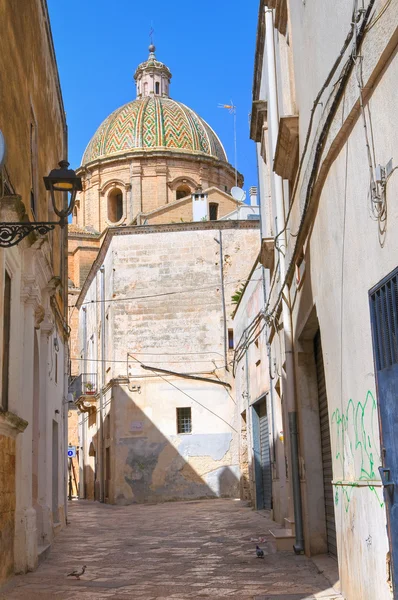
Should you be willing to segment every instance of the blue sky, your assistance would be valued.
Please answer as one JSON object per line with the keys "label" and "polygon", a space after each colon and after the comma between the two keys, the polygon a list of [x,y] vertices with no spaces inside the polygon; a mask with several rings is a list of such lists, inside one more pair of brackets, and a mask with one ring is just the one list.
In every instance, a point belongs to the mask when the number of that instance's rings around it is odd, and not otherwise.
{"label": "blue sky", "polygon": [[249,138],[248,120],[251,109],[251,97],[258,2],[254,0],[222,2],[218,0],[201,0],[197,3],[190,0],[153,0],[145,2],[134,0],[48,0],[52,28],[69,130],[69,160],[73,168],[79,166],[84,149],[99,125],[113,110],[135,98],[133,76],[136,66],[147,58],[151,23],[155,31],[154,36],[157,58],[168,65],[173,75],[170,93],[171,97],[191,107],[215,129],[225,147],[230,163],[234,162],[233,135],[233,117],[227,111],[218,108],[218,103],[229,103],[231,99],[237,107],[238,170],[245,176],[245,190],[258,183],[254,143]]}

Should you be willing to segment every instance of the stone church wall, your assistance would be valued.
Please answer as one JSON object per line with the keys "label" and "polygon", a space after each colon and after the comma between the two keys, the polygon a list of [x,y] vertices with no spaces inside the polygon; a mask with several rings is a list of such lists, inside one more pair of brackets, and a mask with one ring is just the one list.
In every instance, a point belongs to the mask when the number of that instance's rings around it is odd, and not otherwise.
{"label": "stone church wall", "polygon": [[[225,369],[223,312],[220,261],[219,230],[222,230],[224,281],[227,329],[232,328],[232,296],[246,276],[259,251],[259,231],[256,223],[226,221],[203,224],[203,229],[191,225],[171,226],[169,231],[152,227],[144,230],[137,228],[134,233],[115,232],[106,253],[99,258],[97,268],[103,264],[105,269],[106,361],[106,380],[110,386],[105,401],[111,424],[104,462],[108,465],[105,475],[108,487],[108,501],[122,504],[203,497],[239,496],[239,416],[236,409],[231,371]],[[101,274],[98,269],[84,298],[87,328],[86,338],[92,344],[91,357],[100,356],[101,303],[89,302],[99,299]],[[192,430],[189,434],[177,433],[177,408],[191,408]],[[143,369],[141,365],[210,378],[210,382],[159,374],[152,370]],[[98,423],[87,430],[87,448],[98,440]],[[230,383],[231,389],[211,382],[218,379]],[[80,329],[85,321],[80,313]],[[231,352],[227,350],[227,362],[231,360]],[[92,497],[93,489],[87,492]]]}

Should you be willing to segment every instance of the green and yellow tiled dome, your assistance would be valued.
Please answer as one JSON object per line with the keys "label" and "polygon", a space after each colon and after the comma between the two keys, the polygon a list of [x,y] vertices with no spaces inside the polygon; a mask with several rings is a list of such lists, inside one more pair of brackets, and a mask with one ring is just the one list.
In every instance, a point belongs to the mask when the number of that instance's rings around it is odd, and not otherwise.
{"label": "green and yellow tiled dome", "polygon": [[167,97],[157,96],[145,96],[128,103],[115,111],[103,122],[89,143],[83,156],[82,166],[102,158],[114,157],[128,153],[152,151],[171,151],[184,154],[209,156],[222,161],[227,161],[227,157],[219,138],[207,123],[192,110],[184,105]]}

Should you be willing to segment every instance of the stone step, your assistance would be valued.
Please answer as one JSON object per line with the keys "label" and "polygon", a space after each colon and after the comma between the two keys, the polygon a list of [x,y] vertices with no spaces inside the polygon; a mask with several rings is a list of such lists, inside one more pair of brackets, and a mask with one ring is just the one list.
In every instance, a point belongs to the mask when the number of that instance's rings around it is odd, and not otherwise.
{"label": "stone step", "polygon": [[291,529],[270,529],[269,531],[272,537],[276,544],[277,551],[293,551],[293,547],[295,540],[295,535],[293,534]]}
{"label": "stone step", "polygon": [[54,522],[53,525],[53,531],[55,537],[61,530],[62,528],[62,523],[60,522]]}
{"label": "stone step", "polygon": [[289,518],[285,518],[284,521],[284,525],[285,529],[290,529],[292,532],[294,536],[296,532],[295,529],[295,522],[294,520]]}
{"label": "stone step", "polygon": [[48,544],[44,545],[39,545],[38,548],[38,563],[40,564],[45,560],[48,558],[50,552],[51,546],[51,544]]}

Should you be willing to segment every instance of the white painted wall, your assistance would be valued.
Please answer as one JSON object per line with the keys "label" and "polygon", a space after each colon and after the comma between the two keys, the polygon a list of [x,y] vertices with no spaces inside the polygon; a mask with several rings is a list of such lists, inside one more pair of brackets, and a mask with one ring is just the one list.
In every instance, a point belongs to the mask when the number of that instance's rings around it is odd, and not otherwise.
{"label": "white painted wall", "polygon": [[[397,266],[398,244],[395,232],[398,221],[398,213],[394,199],[398,190],[398,181],[393,173],[386,186],[386,197],[388,209],[386,234],[380,236],[379,225],[371,210],[369,196],[369,171],[362,116],[358,110],[358,82],[354,71],[347,82],[345,92],[330,127],[321,159],[322,181],[312,194],[316,207],[312,213],[313,223],[300,249],[304,254],[301,283],[294,276],[291,286],[292,319],[296,362],[296,388],[300,434],[300,470],[306,552],[315,552],[321,548],[322,495],[314,484],[317,474],[317,397],[314,378],[312,342],[317,326],[321,332],[328,402],[333,462],[333,476],[340,579],[343,594],[349,600],[389,599],[390,593],[386,572],[388,541],[386,530],[386,513],[378,468],[381,464],[376,384],[373,360],[368,291]],[[339,0],[331,9],[326,2],[288,2],[290,18],[288,30],[293,57],[295,100],[299,117],[300,153],[304,146],[313,102],[336,58],[350,28],[352,5]],[[372,150],[376,164],[385,165],[392,157],[394,168],[398,154],[394,101],[398,69],[397,57],[389,54],[395,46],[398,27],[398,4],[395,0],[367,32],[361,49],[363,85],[368,94],[365,98],[367,126],[373,137]],[[315,155],[315,143],[332,103],[326,100],[338,83],[341,73],[340,66],[315,111],[313,126],[297,192],[287,226],[289,246],[285,249],[286,265],[292,260],[303,211],[306,188]],[[286,114],[285,89],[290,78],[285,72],[292,67],[279,55],[283,45],[279,36],[277,46],[277,72],[280,116]],[[276,370],[283,374],[284,351],[277,334],[272,339],[272,351],[277,361]],[[277,279],[271,291],[270,310],[274,306],[280,286]],[[272,199],[268,205],[261,203],[264,223],[273,204]],[[266,175],[260,175],[260,189],[266,185]],[[375,2],[375,15],[384,3]],[[285,210],[293,200],[285,196]],[[260,93],[266,95],[266,79]]]}

